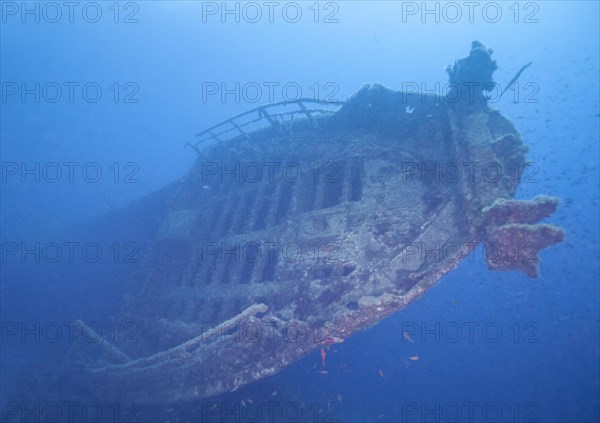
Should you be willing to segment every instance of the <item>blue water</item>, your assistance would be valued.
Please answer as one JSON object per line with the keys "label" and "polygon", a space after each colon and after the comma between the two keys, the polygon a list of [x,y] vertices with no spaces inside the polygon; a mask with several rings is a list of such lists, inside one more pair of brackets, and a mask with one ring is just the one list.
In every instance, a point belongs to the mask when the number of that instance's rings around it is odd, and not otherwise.
{"label": "blue water", "polygon": [[[565,229],[566,240],[541,252],[540,278],[532,280],[517,272],[489,272],[479,250],[416,302],[373,327],[331,348],[327,357],[328,375],[318,374],[321,358],[318,351],[274,376],[247,386],[215,402],[230,421],[253,421],[253,416],[236,407],[258,404],[264,419],[267,402],[276,401],[279,421],[393,422],[444,421],[555,422],[600,422],[599,193],[600,92],[599,3],[591,1],[563,2],[478,3],[470,20],[468,7],[462,3],[380,2],[240,2],[75,2],[72,11],[64,3],[2,2],[1,57],[2,250],[15,243],[57,241],[75,225],[117,209],[187,174],[196,156],[185,146],[199,130],[256,106],[295,97],[298,88],[304,97],[345,100],[364,84],[378,82],[398,91],[414,84],[430,90],[447,81],[444,66],[465,55],[475,38],[492,48],[498,65],[495,80],[505,85],[525,63],[534,62],[519,79],[520,86],[492,104],[516,125],[529,147],[528,159],[536,164],[535,175],[519,187],[516,198],[529,199],[541,193],[562,198],[557,212],[546,220]],[[3,418],[16,416],[13,406],[23,407],[16,387],[20,374],[44,361],[58,363],[60,354],[52,344],[9,337],[9,323],[73,321],[85,310],[101,315],[117,309],[125,287],[112,279],[99,288],[78,280],[53,281],[54,266],[37,264],[31,257],[24,263],[2,256],[1,314],[3,329],[0,384]],[[138,421],[186,421],[218,421],[221,415],[196,403],[179,407],[139,407]],[[100,421],[127,420],[128,409],[117,416],[106,412]],[[34,170],[23,179],[12,170],[25,164]],[[44,421],[35,411],[25,421]],[[47,397],[27,401],[45,404]],[[56,166],[64,173],[54,179]],[[240,13],[222,13],[225,7]],[[94,99],[98,86],[103,94]],[[75,169],[70,181],[68,167]]]}

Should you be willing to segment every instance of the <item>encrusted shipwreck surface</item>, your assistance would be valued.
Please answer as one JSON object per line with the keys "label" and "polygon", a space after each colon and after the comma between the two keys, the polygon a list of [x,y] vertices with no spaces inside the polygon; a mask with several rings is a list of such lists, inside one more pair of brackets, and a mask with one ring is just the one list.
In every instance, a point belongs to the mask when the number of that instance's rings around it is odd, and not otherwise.
{"label": "encrusted shipwreck surface", "polygon": [[[276,372],[315,349],[330,337],[345,338],[372,325],[415,300],[482,242],[499,253],[488,260],[491,269],[515,269],[537,276],[537,250],[563,239],[560,228],[536,223],[556,210],[556,200],[541,196],[532,201],[512,200],[526,162],[526,149],[515,127],[498,112],[488,108],[485,99],[449,101],[431,96],[401,93],[376,85],[363,87],[334,113],[306,117],[284,125],[261,110],[260,116],[271,121],[269,126],[202,149],[187,179],[174,186],[167,211],[133,291],[126,297],[119,318],[137,322],[144,337],[138,343],[116,347],[107,343],[79,357],[77,370],[68,375],[66,387],[83,387],[97,398],[142,403],[169,403],[192,400],[227,392]],[[456,63],[450,74],[459,85],[476,76],[478,63],[482,60],[485,83],[495,68],[486,49],[474,43],[472,55]],[[461,79],[460,69],[469,69]]]}
{"label": "encrusted shipwreck surface", "polygon": [[486,236],[484,241],[486,248],[486,258],[489,268],[495,270],[519,269],[531,277],[537,277],[539,260],[537,254],[542,249],[563,240],[564,234],[560,228],[547,224],[535,224],[544,218],[554,213],[558,205],[558,199],[545,196],[539,196],[531,201],[498,199],[491,205],[484,208],[482,212],[486,226]]}

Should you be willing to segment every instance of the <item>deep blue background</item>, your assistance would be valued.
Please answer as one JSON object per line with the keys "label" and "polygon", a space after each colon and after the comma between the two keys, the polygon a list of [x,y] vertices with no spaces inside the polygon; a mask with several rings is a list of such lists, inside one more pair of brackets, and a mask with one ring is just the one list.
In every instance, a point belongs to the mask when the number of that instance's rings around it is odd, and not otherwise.
{"label": "deep blue background", "polygon": [[[137,164],[137,183],[113,183],[108,177],[93,185],[78,178],[75,183],[22,183],[13,176],[2,182],[2,242],[43,239],[64,228],[128,203],[186,174],[196,156],[183,146],[201,129],[257,105],[244,99],[201,98],[203,82],[248,83],[298,83],[306,97],[314,96],[310,86],[332,83],[339,89],[334,98],[346,99],[365,83],[378,82],[396,90],[412,82],[431,88],[446,81],[444,66],[465,55],[475,38],[492,48],[499,68],[494,78],[504,85],[524,63],[534,61],[518,82],[535,84],[538,93],[526,100],[531,91],[521,90],[517,99],[508,94],[493,105],[515,123],[530,148],[528,158],[537,165],[534,180],[519,187],[517,199],[543,194],[561,197],[560,210],[547,221],[563,226],[567,241],[541,252],[541,277],[533,281],[515,272],[489,273],[479,250],[473,260],[466,260],[419,301],[367,331],[357,334],[329,351],[327,376],[317,374],[321,361],[318,352],[267,380],[240,389],[232,400],[252,399],[256,402],[273,399],[336,407],[333,417],[341,421],[418,421],[420,414],[406,414],[407,407],[432,408],[457,404],[475,403],[475,420],[486,420],[481,407],[496,403],[503,413],[499,421],[590,422],[600,421],[599,268],[599,8],[597,2],[537,2],[536,22],[522,22],[533,7],[522,4],[517,23],[509,3],[502,3],[503,17],[496,23],[487,22],[477,9],[472,24],[465,15],[458,23],[436,22],[434,16],[411,16],[403,23],[401,2],[337,2],[337,23],[313,22],[311,3],[301,3],[303,18],[293,25],[276,13],[273,24],[265,17],[256,24],[213,16],[202,22],[202,3],[138,1],[137,23],[114,23],[110,2],[102,3],[103,18],[96,24],[87,23],[76,11],[75,22],[35,23],[33,17],[3,16],[1,35],[1,79],[3,83],[96,82],[104,88],[104,97],[95,105],[76,97],[74,102],[21,101],[17,95],[1,100],[1,162],[98,162],[105,171],[112,162]],[[15,321],[72,317],[85,288],[62,289],[74,294],[40,300],[35,292],[46,292],[43,279],[21,280],[12,273],[2,280],[2,319]],[[401,334],[408,325],[443,326],[451,322],[489,324],[502,328],[500,342],[491,342],[477,329],[472,343],[465,332],[457,343],[414,334],[411,344]],[[11,397],[6,388],[19,365],[48,353],[38,349],[17,361],[8,344],[3,346],[2,401]],[[112,101],[109,85],[134,82],[139,89],[134,104]],[[519,340],[513,339],[515,324],[521,329]],[[258,104],[269,102],[266,90]],[[276,100],[282,100],[281,89],[276,89]],[[407,359],[418,354],[418,362]]]}

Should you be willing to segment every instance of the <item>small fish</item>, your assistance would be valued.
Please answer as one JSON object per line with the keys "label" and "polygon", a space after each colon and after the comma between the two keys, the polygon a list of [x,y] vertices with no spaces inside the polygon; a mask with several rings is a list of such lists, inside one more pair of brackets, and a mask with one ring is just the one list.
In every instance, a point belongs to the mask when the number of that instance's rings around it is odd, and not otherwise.
{"label": "small fish", "polygon": [[338,402],[342,403],[343,401],[343,397],[341,393],[337,395],[337,398]]}
{"label": "small fish", "polygon": [[273,391],[270,395],[272,396],[276,396],[278,393],[278,391],[277,390]]}
{"label": "small fish", "polygon": [[379,369],[378,374],[379,372],[380,377],[384,377],[384,373],[382,369]]}
{"label": "small fish", "polygon": [[408,114],[412,114],[415,108],[410,106],[411,105],[407,105],[405,109],[405,112]]}
{"label": "small fish", "polygon": [[414,361],[418,361],[420,357],[418,356],[420,355],[416,355],[409,357],[409,360]]}
{"label": "small fish", "polygon": [[324,348],[321,348],[321,355],[322,365],[324,369],[326,366],[326,358],[327,354]]}
{"label": "small fish", "polygon": [[317,372],[322,375],[327,375],[328,373],[328,371],[326,370],[321,370]]}
{"label": "small fish", "polygon": [[414,343],[414,342],[411,337],[409,333],[405,331],[403,333],[403,338],[407,341],[413,343]]}

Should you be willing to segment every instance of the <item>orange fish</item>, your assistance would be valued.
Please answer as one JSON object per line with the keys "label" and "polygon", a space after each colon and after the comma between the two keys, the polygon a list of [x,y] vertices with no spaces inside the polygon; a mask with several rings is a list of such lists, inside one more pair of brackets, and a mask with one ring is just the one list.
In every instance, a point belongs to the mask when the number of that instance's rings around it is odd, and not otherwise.
{"label": "orange fish", "polygon": [[327,354],[324,348],[321,348],[321,353],[322,365],[324,369],[326,366],[326,356]]}

